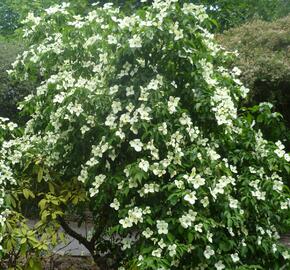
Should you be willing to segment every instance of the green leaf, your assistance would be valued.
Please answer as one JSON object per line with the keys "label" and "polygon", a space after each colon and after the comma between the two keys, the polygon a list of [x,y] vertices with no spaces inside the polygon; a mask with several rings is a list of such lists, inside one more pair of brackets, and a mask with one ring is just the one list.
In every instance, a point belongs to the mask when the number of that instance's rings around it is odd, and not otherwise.
{"label": "green leaf", "polygon": [[49,182],[48,184],[49,186],[49,190],[51,193],[55,193],[55,189],[53,184]]}
{"label": "green leaf", "polygon": [[40,182],[41,182],[41,181],[43,178],[43,168],[41,167],[39,167],[37,175],[37,181]]}
{"label": "green leaf", "polygon": [[26,188],[24,189],[23,190],[23,194],[26,199],[30,198],[28,197],[35,198],[35,196],[32,191]]}
{"label": "green leaf", "polygon": [[192,242],[194,238],[194,236],[192,232],[188,232],[187,236],[188,242],[188,243],[192,243]]}
{"label": "green leaf", "polygon": [[32,257],[34,258],[30,258],[28,262],[26,268],[25,266],[25,270],[41,270],[43,269],[41,263],[40,259],[36,257]]}

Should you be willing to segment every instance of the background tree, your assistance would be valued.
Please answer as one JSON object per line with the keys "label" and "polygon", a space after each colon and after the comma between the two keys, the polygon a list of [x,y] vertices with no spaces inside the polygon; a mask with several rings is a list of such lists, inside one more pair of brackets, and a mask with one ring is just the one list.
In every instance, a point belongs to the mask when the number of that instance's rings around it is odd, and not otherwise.
{"label": "background tree", "polygon": [[238,26],[251,20],[259,18],[266,21],[272,21],[285,16],[290,13],[290,5],[289,1],[281,0],[272,0],[274,1],[262,0],[253,1],[251,0],[239,0],[235,1],[219,0],[197,0],[196,2],[207,6],[207,10],[210,15],[217,21],[219,26],[218,29],[219,31],[223,31],[232,27]]}
{"label": "background tree", "polygon": [[11,65],[15,60],[18,54],[22,53],[25,47],[24,45],[19,43],[19,41],[11,39],[0,38],[0,116],[9,118],[14,121],[18,122],[22,120],[17,113],[17,103],[23,100],[25,96],[32,92],[34,88],[32,84],[28,82],[24,83],[20,83],[13,80],[7,75],[7,70],[11,68]]}
{"label": "background tree", "polygon": [[[276,128],[267,131],[267,135],[277,131],[276,137],[286,137],[289,141],[290,113],[290,50],[289,52],[290,44],[289,38],[290,20],[289,16],[284,18],[273,22],[266,22],[261,20],[257,20],[239,27],[227,31],[222,35],[218,36],[219,42],[229,50],[233,51],[237,50],[239,55],[232,64],[238,66],[242,71],[240,77],[244,84],[251,89],[249,99],[247,104],[252,105],[261,102],[270,102],[275,106],[274,109],[282,114],[287,125],[288,129],[282,128]],[[284,131],[284,136],[279,132]]]}

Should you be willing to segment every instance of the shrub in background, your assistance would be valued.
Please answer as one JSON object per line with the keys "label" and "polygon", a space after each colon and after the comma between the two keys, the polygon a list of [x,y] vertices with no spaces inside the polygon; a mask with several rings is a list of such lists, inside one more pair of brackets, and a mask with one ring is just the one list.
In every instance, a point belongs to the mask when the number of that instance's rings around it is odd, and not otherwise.
{"label": "shrub in background", "polygon": [[[211,24],[203,7],[192,4],[179,5],[177,0],[156,1],[151,6],[139,9],[129,17],[108,3],[101,7],[96,6],[85,16],[75,16],[67,3],[49,8],[40,18],[29,13],[25,34],[32,46],[14,63],[15,69],[9,72],[14,78],[34,81],[38,86],[36,92],[27,96],[21,106],[23,112],[31,116],[23,132],[2,140],[0,178],[3,187],[1,204],[2,214],[1,231],[3,235],[3,257],[7,252],[7,211],[21,211],[21,201],[16,205],[10,202],[17,195],[39,202],[40,228],[49,228],[61,224],[66,231],[75,237],[89,249],[96,262],[101,263],[104,270],[110,264],[119,269],[270,269],[289,268],[289,250],[278,242],[279,234],[289,228],[289,189],[284,185],[289,179],[289,157],[280,141],[275,143],[265,140],[263,134],[254,124],[253,120],[238,110],[239,102],[248,92],[237,77],[239,69],[226,69],[229,54],[219,47],[207,29]],[[82,213],[88,208],[93,214],[94,228],[89,238],[81,237],[69,227],[64,218],[67,213]],[[5,131],[13,124],[2,124]]]}
{"label": "shrub in background", "polygon": [[21,102],[25,96],[32,92],[34,88],[32,84],[28,82],[22,83],[13,80],[7,75],[7,70],[11,68],[11,64],[16,60],[17,55],[24,51],[24,45],[19,43],[21,42],[18,40],[8,40],[0,37],[0,116],[4,117],[8,117],[16,122],[20,120],[19,114],[18,116],[17,104],[20,100]]}
{"label": "shrub in background", "polygon": [[233,65],[238,66],[242,71],[240,78],[246,86],[251,89],[249,103],[254,104],[261,102],[270,102],[274,104],[275,110],[281,112],[285,119],[288,127],[290,126],[290,59],[290,38],[290,17],[286,17],[277,21],[271,23],[259,20],[249,23],[237,28],[231,29],[218,37],[220,43],[227,49],[232,51],[237,50],[240,56],[235,59]]}

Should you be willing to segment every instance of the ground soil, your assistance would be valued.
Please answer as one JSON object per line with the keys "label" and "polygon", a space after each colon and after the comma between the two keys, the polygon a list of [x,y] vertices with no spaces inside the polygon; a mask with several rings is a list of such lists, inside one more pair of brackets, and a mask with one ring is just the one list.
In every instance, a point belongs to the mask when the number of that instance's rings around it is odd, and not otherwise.
{"label": "ground soil", "polygon": [[101,270],[94,263],[90,257],[85,257],[67,256],[53,255],[55,256],[48,257],[43,259],[43,264],[44,270]]}

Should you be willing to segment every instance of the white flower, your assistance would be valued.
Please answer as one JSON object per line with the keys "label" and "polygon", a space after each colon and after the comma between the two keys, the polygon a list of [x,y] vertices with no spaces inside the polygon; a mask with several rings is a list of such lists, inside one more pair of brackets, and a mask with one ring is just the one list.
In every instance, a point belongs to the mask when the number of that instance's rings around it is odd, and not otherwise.
{"label": "white flower", "polygon": [[55,96],[53,100],[53,103],[62,103],[65,98],[65,93],[62,92],[56,95]]}
{"label": "white flower", "polygon": [[120,249],[125,250],[131,248],[132,240],[131,239],[126,237],[127,238],[122,239],[121,244],[122,242],[122,248]]}
{"label": "white flower", "polygon": [[138,187],[138,183],[137,183],[136,179],[130,178],[129,179],[129,188],[137,188]]}
{"label": "white flower", "polygon": [[135,106],[130,102],[126,107],[126,110],[128,110],[128,112],[132,112],[134,110]]}
{"label": "white flower", "polygon": [[108,38],[108,43],[111,44],[117,44],[117,38],[115,36],[111,35],[109,35]]}
{"label": "white flower", "polygon": [[143,159],[141,159],[141,162],[140,160],[138,167],[139,165],[139,169],[140,167],[143,171],[148,172],[150,164],[149,163],[149,162]]}
{"label": "white flower", "polygon": [[209,200],[207,196],[205,197],[202,199],[201,198],[201,202],[203,206],[203,207],[207,207],[209,204]]}
{"label": "white flower", "polygon": [[147,184],[147,182],[142,189],[138,191],[141,197],[142,197],[146,194],[151,193],[158,192],[160,187],[158,184],[154,183]]}
{"label": "white flower", "polygon": [[161,256],[162,251],[161,248],[159,248],[157,249],[152,251],[152,256],[160,258]]}
{"label": "white flower", "polygon": [[214,94],[211,99],[212,109],[212,110],[215,114],[216,120],[217,120],[217,124],[220,125],[225,124],[231,127],[233,126],[233,124],[232,120],[237,118],[237,109],[234,103],[230,94],[230,90],[226,88],[216,87],[215,90]]}
{"label": "white flower", "polygon": [[278,148],[278,149],[283,150],[281,149],[285,149],[285,147],[282,143],[281,141],[277,141],[275,144]]}
{"label": "white flower", "polygon": [[281,149],[277,149],[274,151],[279,158],[281,158],[285,155],[285,151]]}
{"label": "white flower", "polygon": [[285,160],[288,162],[290,162],[290,156],[287,152],[284,156]]}
{"label": "white flower", "polygon": [[118,92],[119,88],[119,86],[117,85],[113,85],[115,86],[110,87],[109,92],[110,95],[112,95]]}
{"label": "white flower", "polygon": [[106,176],[102,174],[95,176],[95,180],[92,184],[93,187],[89,189],[90,197],[92,197],[96,195],[99,192],[99,188],[105,180]]}
{"label": "white flower", "polygon": [[168,232],[168,223],[165,223],[167,222],[161,220],[157,220],[157,224],[158,234],[167,234]]}
{"label": "white flower", "polygon": [[192,222],[191,218],[187,215],[183,215],[180,219],[179,217],[179,222],[180,222],[182,227],[186,229],[187,228],[191,227],[192,226]]}
{"label": "white flower", "polygon": [[167,135],[168,132],[167,127],[167,123],[165,122],[163,123],[162,124],[162,125],[158,127],[158,129],[163,135]]}
{"label": "white flower", "polygon": [[7,128],[11,131],[17,128],[18,125],[16,123],[10,122],[7,124]]}
{"label": "white flower", "polygon": [[110,207],[116,210],[119,210],[120,205],[119,201],[115,198],[111,204],[110,203]]}
{"label": "white flower", "polygon": [[132,227],[133,224],[132,221],[127,218],[123,219],[122,219],[118,222],[121,224],[123,228],[127,228]]}
{"label": "white flower", "polygon": [[142,151],[143,143],[139,140],[141,139],[135,139],[131,141],[130,142],[130,146],[135,149],[136,152],[140,152]]}
{"label": "white flower", "polygon": [[164,249],[166,246],[166,244],[165,244],[163,239],[161,239],[158,243],[159,247],[162,249]]}
{"label": "white flower", "polygon": [[170,245],[168,247],[169,255],[170,257],[174,257],[176,255],[176,251],[177,245],[175,244]]}
{"label": "white flower", "polygon": [[238,255],[238,253],[233,253],[235,254],[231,254],[231,257],[234,263],[238,262],[240,259]]}
{"label": "white flower", "polygon": [[212,241],[213,234],[209,232],[207,232],[207,238],[210,243],[212,243],[213,239]]}
{"label": "white flower", "polygon": [[61,7],[59,5],[55,5],[55,6],[50,7],[46,9],[45,8],[45,12],[49,15],[55,14],[56,13],[62,11]]}
{"label": "white flower", "polygon": [[143,210],[143,214],[151,214],[151,210],[149,206],[148,206]]}
{"label": "white flower", "polygon": [[112,104],[112,110],[114,114],[116,114],[120,111],[122,110],[121,102],[117,101],[113,101]]}
{"label": "white flower", "polygon": [[129,87],[126,87],[126,96],[130,96],[134,95],[134,90],[133,86]]}
{"label": "white flower", "polygon": [[195,221],[197,214],[197,212],[192,211],[194,210],[189,210],[189,212],[181,217],[180,219],[179,217],[179,222],[180,222],[182,227],[186,228],[191,227],[193,222]]}
{"label": "white flower", "polygon": [[234,67],[232,70],[233,74],[236,76],[240,76],[241,75],[241,71],[238,67]]}
{"label": "white flower", "polygon": [[134,208],[128,211],[128,217],[125,218],[120,220],[119,222],[123,227],[124,228],[128,228],[133,226],[133,224],[136,224],[140,222],[143,222],[143,212],[141,208],[135,207]]}
{"label": "white flower", "polygon": [[147,88],[149,90],[153,89],[151,90],[157,90],[162,83],[162,76],[160,76],[156,79],[152,79],[148,85]]}
{"label": "white flower", "polygon": [[197,189],[201,186],[205,185],[205,180],[206,179],[202,178],[199,174],[195,176],[192,182],[193,185],[195,189]]}
{"label": "white flower", "polygon": [[203,224],[199,223],[200,224],[195,225],[194,229],[195,227],[195,231],[202,233],[203,229],[202,231]]}
{"label": "white flower", "polygon": [[148,239],[149,238],[153,235],[153,231],[148,227],[145,229],[146,230],[142,232],[142,235],[146,238]]}
{"label": "white flower", "polygon": [[259,190],[255,190],[257,191],[253,191],[251,192],[253,196],[257,198],[259,200],[265,200],[266,198],[266,192],[261,191]]}
{"label": "white flower", "polygon": [[77,103],[73,105],[71,104],[69,104],[68,107],[70,108],[70,112],[76,114],[76,116],[79,116],[83,111],[81,104],[77,104]]}
{"label": "white flower", "polygon": [[171,96],[169,97],[168,106],[168,110],[170,114],[172,114],[176,112],[177,111],[177,107],[180,100],[180,98],[179,97],[175,97]]}
{"label": "white flower", "polygon": [[197,200],[196,195],[195,197],[196,193],[195,191],[192,192],[184,196],[184,200],[188,201],[190,204],[194,205],[196,200]]}
{"label": "white flower", "polygon": [[242,85],[240,88],[241,96],[244,98],[246,98],[248,93],[250,92],[250,89],[245,87],[245,86]]}
{"label": "white flower", "polygon": [[178,189],[184,189],[185,188],[184,183],[182,180],[175,180],[174,183]]}
{"label": "white flower", "polygon": [[238,200],[230,198],[229,201],[230,199],[229,207],[230,205],[230,208],[236,209],[238,206]]}
{"label": "white flower", "polygon": [[219,270],[225,269],[225,266],[221,260],[219,261],[215,264],[216,269]]}
{"label": "white flower", "polygon": [[181,118],[179,118],[179,121],[181,125],[187,126],[191,126],[192,124],[191,118],[185,113],[183,113]]}
{"label": "white flower", "polygon": [[120,117],[120,126],[124,126],[125,124],[130,123],[131,118],[130,113],[126,112],[128,113],[123,113]]}
{"label": "white flower", "polygon": [[117,130],[115,134],[115,135],[121,139],[121,140],[125,139],[125,133],[121,130]]}
{"label": "white flower", "polygon": [[221,156],[217,153],[214,149],[208,148],[208,151],[207,151],[210,158],[210,159],[214,161],[220,159]]}
{"label": "white flower", "polygon": [[289,205],[288,202],[281,202],[280,204],[281,206],[282,211],[283,210],[288,209]]}
{"label": "white flower", "polygon": [[273,190],[278,191],[282,191],[283,189],[284,184],[283,183],[282,181],[274,180],[273,183]]}
{"label": "white flower", "polygon": [[110,114],[109,114],[106,119],[105,121],[105,125],[110,127],[112,128],[116,127],[116,126],[115,122],[116,118],[114,115]]}
{"label": "white flower", "polygon": [[85,48],[87,48],[95,43],[96,41],[101,39],[101,36],[100,35],[97,35],[93,36],[87,39],[87,40],[83,46]]}
{"label": "white flower", "polygon": [[183,38],[183,29],[179,29],[179,23],[177,22],[175,22],[174,25],[172,25],[170,30],[168,31],[172,34],[174,34],[174,40],[176,41]]}
{"label": "white flower", "polygon": [[282,255],[285,260],[289,260],[290,259],[290,255],[288,251],[284,251],[283,253],[282,251]]}
{"label": "white flower", "polygon": [[135,35],[134,34],[133,38],[129,39],[129,46],[132,48],[138,48],[142,47],[142,41],[140,37],[141,36]]}
{"label": "white flower", "polygon": [[151,154],[153,158],[153,159],[158,160],[159,158],[159,151],[154,145],[154,141],[152,140],[148,142],[146,148],[148,150],[150,150]]}
{"label": "white flower", "polygon": [[206,248],[204,252],[205,253],[203,253],[205,258],[208,259],[215,254],[215,252],[210,246],[206,246]]}
{"label": "white flower", "polygon": [[276,253],[277,249],[277,245],[275,243],[274,245],[273,243],[272,248],[273,253]]}
{"label": "white flower", "polygon": [[82,134],[84,134],[91,129],[87,126],[85,125],[80,128],[82,129],[80,129]]}
{"label": "white flower", "polygon": [[151,119],[150,115],[151,109],[148,107],[146,107],[142,104],[140,108],[135,111],[140,115],[140,119],[148,121]]}

